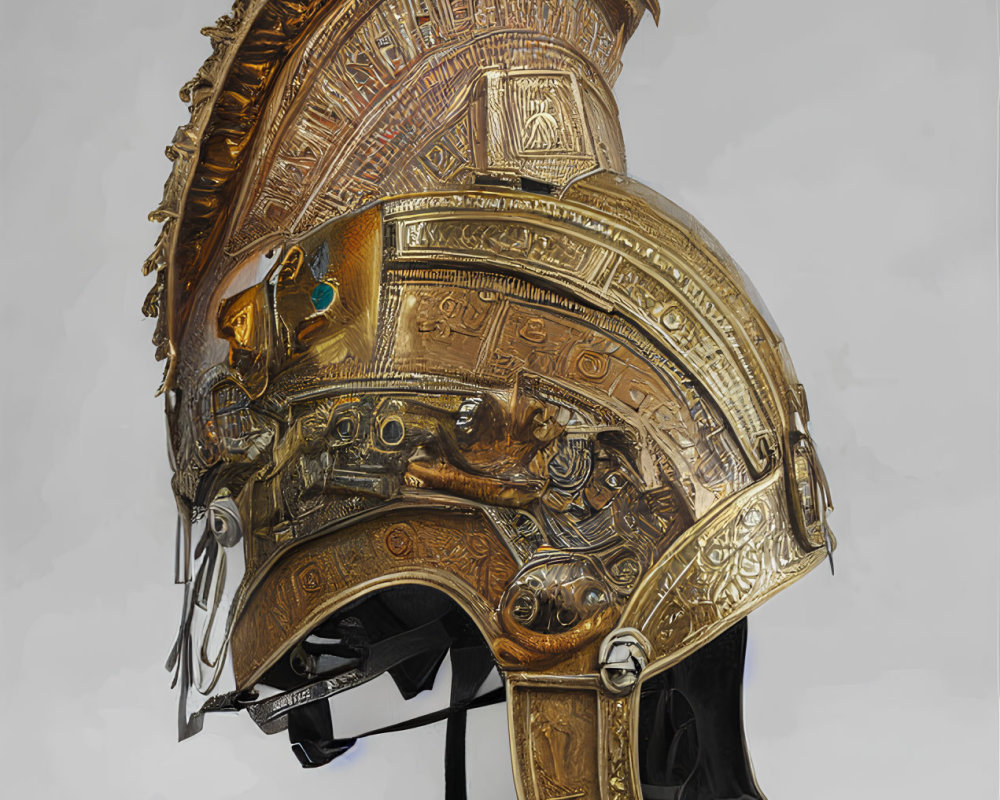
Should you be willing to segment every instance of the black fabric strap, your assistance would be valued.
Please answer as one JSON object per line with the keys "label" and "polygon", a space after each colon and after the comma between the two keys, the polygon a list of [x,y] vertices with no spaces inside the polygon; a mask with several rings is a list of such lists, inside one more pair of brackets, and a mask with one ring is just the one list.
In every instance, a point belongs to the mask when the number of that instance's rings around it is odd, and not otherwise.
{"label": "black fabric strap", "polygon": [[[331,708],[326,695],[319,696],[314,702],[283,703],[281,710],[287,717],[287,726],[293,752],[304,767],[316,767],[328,763],[351,748],[358,739],[385,733],[402,731],[447,720],[445,747],[445,800],[467,800],[466,745],[467,710],[505,701],[505,690],[501,688],[476,697],[486,679],[495,666],[491,652],[474,626],[463,616],[447,613],[413,629],[385,633],[377,642],[366,644],[360,665],[353,666],[365,679],[412,664],[423,654],[429,654],[428,664],[436,671],[436,666],[450,649],[452,670],[450,704],[447,708],[347,738],[334,738]],[[335,658],[340,662],[353,653],[341,652],[339,640],[335,651],[325,643],[306,643],[303,658],[311,659],[310,666],[316,667],[325,659]],[[422,664],[394,676],[404,698],[411,695],[427,682],[427,676],[421,677],[414,672]],[[377,608],[370,627],[382,631],[387,627],[385,619],[396,618]],[[262,703],[275,703],[285,697],[298,698],[303,692],[299,690]]]}
{"label": "black fabric strap", "polygon": [[[458,706],[451,706],[423,715],[359,734],[350,738],[334,739],[331,735],[320,751],[313,752],[313,748],[293,739],[293,749],[303,766],[308,767],[319,766],[346,752],[358,739],[384,734],[404,731],[450,719],[459,714],[463,715],[469,710],[505,702],[506,694],[504,687],[499,687]],[[312,736],[317,732],[315,719],[310,720],[312,726],[293,724],[290,714],[289,734],[298,738],[305,728]],[[329,704],[323,699],[310,714],[316,714],[321,708],[329,720]],[[303,754],[308,754],[309,758],[303,759]],[[332,735],[332,723],[329,730]]]}
{"label": "black fabric strap", "polygon": [[451,707],[457,711],[448,717],[445,747],[445,800],[467,800],[466,751],[466,736],[467,708],[495,665],[490,652],[479,637],[456,644],[451,648],[452,682],[450,699]]}
{"label": "black fabric strap", "polygon": [[448,718],[445,743],[445,800],[467,800],[466,749],[466,735],[467,709],[461,708]]}
{"label": "black fabric strap", "polygon": [[348,750],[355,743],[354,739],[334,739],[331,714],[328,701],[324,699],[306,705],[291,712],[288,716],[288,733],[292,750],[302,766],[306,768],[313,768],[325,765]]}
{"label": "black fabric strap", "polygon": [[337,740],[341,741],[351,741],[372,736],[389,733],[399,732],[439,722],[450,718],[454,715],[479,708],[505,702],[506,694],[504,687],[500,687],[477,697],[463,706],[451,706],[417,717],[377,729],[359,734],[349,740]]}

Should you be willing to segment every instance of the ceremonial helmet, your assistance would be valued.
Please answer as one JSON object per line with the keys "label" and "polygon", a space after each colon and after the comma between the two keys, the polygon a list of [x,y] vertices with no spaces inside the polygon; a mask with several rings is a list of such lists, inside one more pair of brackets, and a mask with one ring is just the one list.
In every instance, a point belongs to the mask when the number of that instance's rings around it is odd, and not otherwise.
{"label": "ceremonial helmet", "polygon": [[405,698],[428,688],[449,650],[454,678],[451,707],[411,723],[448,718],[449,797],[462,796],[461,726],[468,709],[498,697],[479,688],[493,667],[503,678],[515,783],[520,800],[759,797],[745,749],[739,707],[747,613],[831,555],[827,487],[808,433],[808,405],[780,337],[745,275],[697,220],[628,176],[613,87],[625,44],[654,0],[237,0],[232,13],[207,30],[214,53],[181,93],[192,114],[166,151],[175,164],[154,218],[164,228],[145,270],[157,276],[144,310],[155,318],[178,515],[176,581],[185,587],[181,626],[168,662],[181,692],[180,735],[196,733],[211,712],[243,709],[267,734],[285,730],[303,766],[325,765],[354,743],[334,735],[329,698],[388,671]]}

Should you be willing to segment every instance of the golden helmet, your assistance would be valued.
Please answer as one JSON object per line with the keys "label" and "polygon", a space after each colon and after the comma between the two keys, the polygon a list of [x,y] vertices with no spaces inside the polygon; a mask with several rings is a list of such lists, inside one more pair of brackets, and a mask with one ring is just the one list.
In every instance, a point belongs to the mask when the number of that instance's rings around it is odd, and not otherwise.
{"label": "golden helmet", "polygon": [[[329,698],[388,671],[405,698],[428,688],[450,650],[454,678],[450,707],[400,726],[448,718],[448,798],[464,796],[463,727],[467,710],[499,698],[507,701],[514,778],[520,800],[760,797],[744,748],[739,708],[747,613],[829,556],[828,491],[808,433],[808,405],[780,337],[745,275],[695,219],[628,176],[613,87],[624,46],[653,0],[238,0],[231,15],[206,30],[214,53],[181,93],[192,114],[166,151],[175,164],[154,218],[164,229],[145,270],[157,274],[145,311],[156,318],[178,520],[176,579],[186,589],[180,629],[168,663],[181,689],[180,736],[195,734],[210,711],[243,709],[267,734],[285,730],[304,766],[324,765],[353,744],[333,734]],[[483,679],[496,667],[504,690],[482,694]]]}

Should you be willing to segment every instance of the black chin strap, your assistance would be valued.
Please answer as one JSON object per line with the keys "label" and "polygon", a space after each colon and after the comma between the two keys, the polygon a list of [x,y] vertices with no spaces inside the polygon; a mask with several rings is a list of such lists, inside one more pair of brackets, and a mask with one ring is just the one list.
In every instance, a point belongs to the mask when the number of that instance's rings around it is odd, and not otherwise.
{"label": "black chin strap", "polygon": [[[466,764],[466,734],[467,710],[475,701],[475,697],[494,665],[490,651],[479,641],[457,641],[451,650],[452,678],[450,701],[453,712],[448,717],[445,751],[445,800],[467,800]],[[499,694],[497,702],[502,702],[505,696],[503,687],[489,694]]]}
{"label": "black chin strap", "polygon": [[476,641],[470,638],[455,641],[451,649],[452,681],[449,707],[351,737],[339,739],[334,737],[330,706],[326,698],[291,710],[288,714],[288,732],[292,750],[303,767],[312,768],[325,765],[351,748],[358,739],[407,730],[447,720],[445,751],[445,800],[467,800],[466,765],[466,726],[468,710],[504,702],[506,695],[504,687],[500,687],[477,697],[477,693],[495,665],[492,656],[481,640]]}

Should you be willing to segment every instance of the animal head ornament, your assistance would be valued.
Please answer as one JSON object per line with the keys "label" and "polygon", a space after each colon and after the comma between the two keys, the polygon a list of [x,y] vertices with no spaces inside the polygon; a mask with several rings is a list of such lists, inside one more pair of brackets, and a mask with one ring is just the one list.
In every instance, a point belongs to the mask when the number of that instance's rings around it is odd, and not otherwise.
{"label": "animal head ornament", "polygon": [[[186,590],[181,624],[169,663],[181,691],[180,735],[195,734],[212,711],[242,709],[267,733],[286,730],[304,766],[324,765],[353,744],[333,734],[328,698],[388,671],[406,698],[429,687],[449,650],[455,679],[451,707],[432,717],[458,726],[493,667],[504,679],[515,782],[521,800],[758,797],[738,718],[746,614],[828,557],[834,543],[825,520],[829,494],[808,433],[808,406],[779,335],[743,273],[694,218],[627,176],[613,86],[626,40],[656,0],[328,0],[242,0],[207,33],[214,53],[182,93],[192,114],[166,151],[175,165],[154,218],[165,226],[146,268],[157,276],[145,310],[157,318],[156,353],[167,361],[164,385],[178,522],[176,579]],[[461,791],[461,736],[449,736],[449,791]]]}

